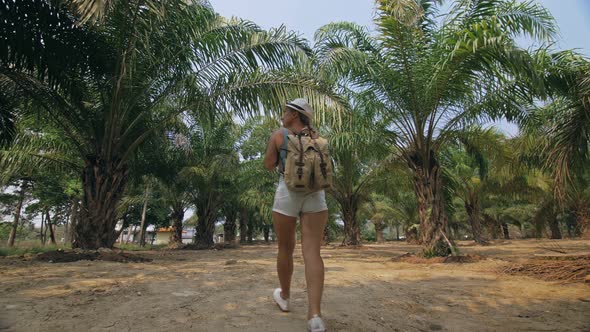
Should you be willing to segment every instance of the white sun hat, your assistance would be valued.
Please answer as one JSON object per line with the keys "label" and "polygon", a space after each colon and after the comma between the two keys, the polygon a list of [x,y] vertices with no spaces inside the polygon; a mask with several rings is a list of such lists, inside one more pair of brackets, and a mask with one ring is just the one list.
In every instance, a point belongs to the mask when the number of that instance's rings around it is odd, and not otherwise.
{"label": "white sun hat", "polygon": [[314,112],[310,105],[308,103],[306,99],[300,98],[298,98],[286,103],[286,106],[301,113],[311,119],[313,119],[313,116]]}

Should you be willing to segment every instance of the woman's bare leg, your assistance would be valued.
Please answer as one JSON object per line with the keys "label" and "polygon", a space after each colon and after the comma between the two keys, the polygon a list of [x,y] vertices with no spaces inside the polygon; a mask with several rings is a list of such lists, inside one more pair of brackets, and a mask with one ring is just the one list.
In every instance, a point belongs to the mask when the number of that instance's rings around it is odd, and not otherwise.
{"label": "woman's bare leg", "polygon": [[302,250],[305,266],[305,273],[308,297],[308,319],[310,319],[315,315],[321,316],[321,300],[323,291],[324,279],[324,266],[323,261],[320,255],[320,248],[328,218],[328,211],[303,214],[301,218],[302,242]]}
{"label": "woman's bare leg", "polygon": [[296,218],[274,212],[272,213],[273,219],[274,231],[277,237],[278,242],[277,271],[281,288],[281,297],[285,299],[290,298],[290,288],[293,271],[293,254],[296,243]]}

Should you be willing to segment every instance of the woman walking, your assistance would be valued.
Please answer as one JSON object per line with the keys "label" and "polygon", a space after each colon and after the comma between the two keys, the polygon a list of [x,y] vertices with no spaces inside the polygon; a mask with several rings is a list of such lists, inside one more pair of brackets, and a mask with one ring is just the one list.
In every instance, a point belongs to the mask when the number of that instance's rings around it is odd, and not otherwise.
{"label": "woman walking", "polygon": [[314,112],[306,100],[299,98],[285,104],[282,119],[283,127],[273,133],[269,141],[264,161],[265,166],[269,171],[278,166],[280,174],[279,182],[275,194],[273,209],[273,220],[274,230],[278,240],[277,272],[279,278],[280,288],[275,289],[273,297],[280,309],[286,312],[290,310],[289,305],[291,280],[293,272],[293,254],[296,243],[296,219],[300,218],[302,252],[304,260],[308,299],[308,330],[314,332],[325,331],[326,327],[321,317],[321,311],[320,307],[324,282],[324,265],[320,253],[320,248],[328,218],[328,213],[324,191],[307,192],[295,192],[288,189],[284,180],[284,166],[286,158],[286,140],[288,134],[315,135],[311,127],[311,122]]}

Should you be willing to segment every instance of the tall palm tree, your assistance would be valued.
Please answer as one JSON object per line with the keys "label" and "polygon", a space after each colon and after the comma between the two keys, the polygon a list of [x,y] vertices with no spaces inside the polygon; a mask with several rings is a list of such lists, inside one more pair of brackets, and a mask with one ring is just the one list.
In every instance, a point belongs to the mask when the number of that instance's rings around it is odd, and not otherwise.
{"label": "tall palm tree", "polygon": [[363,28],[351,23],[331,23],[319,29],[315,37],[321,49],[322,59],[352,80],[358,90],[369,91],[375,95],[374,100],[397,133],[398,138],[394,143],[400,156],[414,173],[414,190],[418,201],[421,241],[426,254],[445,255],[450,252],[443,233],[446,228],[441,171],[438,155],[440,148],[448,141],[451,132],[471,121],[483,118],[496,118],[502,114],[513,115],[518,108],[518,78],[533,68],[528,53],[515,46],[514,38],[519,35],[526,35],[537,40],[550,40],[555,34],[554,20],[545,9],[532,2],[519,2],[500,0],[456,0],[449,12],[437,17],[440,0],[378,0],[376,20],[379,34],[374,38]]}
{"label": "tall palm tree", "polygon": [[[338,103],[311,75],[299,74],[300,64],[309,52],[304,42],[283,28],[265,31],[250,22],[235,19],[228,20],[216,14],[210,6],[200,1],[171,0],[126,2],[115,0],[100,21],[91,24],[73,16],[61,1],[31,1],[8,2],[0,20],[15,27],[15,31],[2,30],[0,53],[0,89],[16,90],[23,101],[35,105],[27,110],[36,110],[39,117],[57,127],[73,148],[82,167],[81,173],[84,195],[74,246],[84,248],[111,247],[116,239],[116,205],[124,193],[130,165],[138,149],[145,141],[163,128],[172,126],[169,120],[185,110],[199,111],[204,109],[237,114],[243,116],[253,113],[262,105],[266,111],[278,110],[281,102],[290,94],[305,94],[320,107]],[[171,98],[179,102],[177,108],[166,107]]]}

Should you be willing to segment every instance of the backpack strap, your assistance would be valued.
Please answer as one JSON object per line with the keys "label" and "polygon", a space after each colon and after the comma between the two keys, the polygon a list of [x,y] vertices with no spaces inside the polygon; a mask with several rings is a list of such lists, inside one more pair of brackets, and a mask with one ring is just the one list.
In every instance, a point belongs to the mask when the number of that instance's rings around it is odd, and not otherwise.
{"label": "backpack strap", "polygon": [[312,138],[312,140],[316,149],[319,154],[320,158],[320,168],[322,175],[324,178],[325,180],[327,177],[327,169],[326,167],[327,165],[324,159],[324,157],[317,142],[315,138]]}
{"label": "backpack strap", "polygon": [[303,162],[303,154],[304,156],[303,146],[301,138],[302,137],[300,133],[296,136],[298,137],[299,145],[299,161],[295,163],[298,167],[297,173],[299,178],[299,180],[301,180],[303,176],[303,166],[305,165]]}
{"label": "backpack strap", "polygon": [[287,154],[288,136],[288,130],[285,128],[283,128],[284,138],[283,143],[280,149],[280,158],[282,162],[283,172],[285,167]]}

